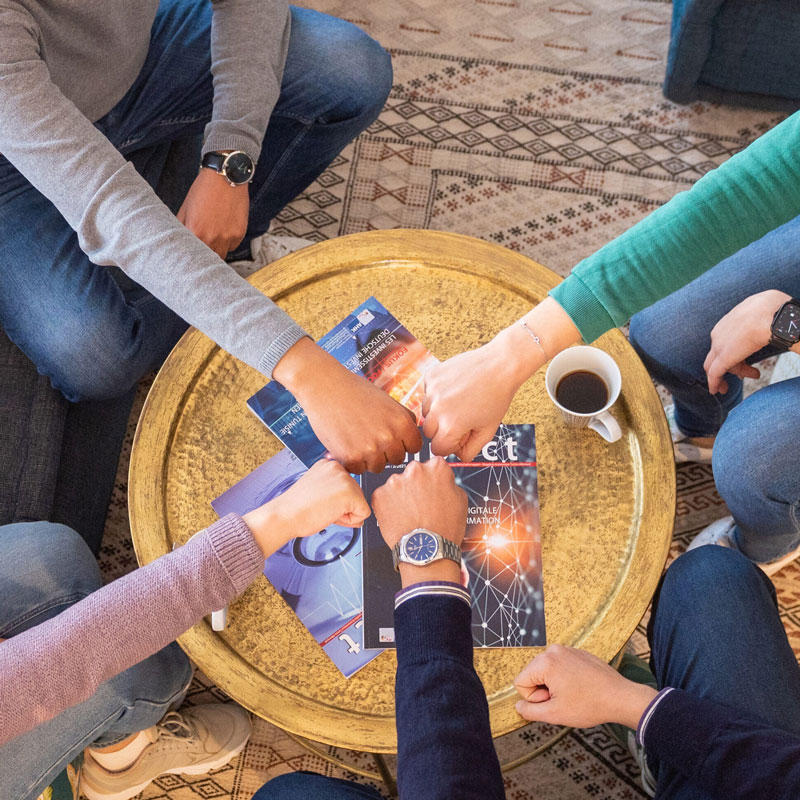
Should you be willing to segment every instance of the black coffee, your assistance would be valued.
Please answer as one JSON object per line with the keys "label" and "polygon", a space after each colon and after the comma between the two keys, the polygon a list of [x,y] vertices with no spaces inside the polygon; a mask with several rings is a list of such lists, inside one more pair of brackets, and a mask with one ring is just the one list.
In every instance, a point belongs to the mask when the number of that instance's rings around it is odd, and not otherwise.
{"label": "black coffee", "polygon": [[609,395],[608,389],[603,378],[592,372],[580,370],[565,374],[559,381],[556,388],[556,398],[558,403],[568,410],[577,413],[593,413],[603,408],[608,401]]}

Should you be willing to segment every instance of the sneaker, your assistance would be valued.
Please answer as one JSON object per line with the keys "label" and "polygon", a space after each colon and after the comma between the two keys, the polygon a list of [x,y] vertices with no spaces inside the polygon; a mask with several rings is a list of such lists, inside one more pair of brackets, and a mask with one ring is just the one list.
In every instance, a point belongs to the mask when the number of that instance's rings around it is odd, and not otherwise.
{"label": "sneaker", "polygon": [[[687,552],[698,547],[706,545],[718,545],[737,550],[731,535],[735,525],[733,517],[728,516],[712,523],[695,536],[687,548]],[[787,554],[770,562],[753,562],[769,576],[773,575],[789,564],[796,560],[800,554],[800,545]]]}
{"label": "sneaker", "polygon": [[666,415],[673,444],[675,463],[684,463],[691,462],[711,465],[713,448],[709,447],[701,447],[688,441],[689,437],[680,430],[676,424],[674,404],[669,404],[664,410]]}
{"label": "sneaker", "polygon": [[93,758],[90,750],[86,753],[82,775],[82,792],[90,800],[129,800],[137,795],[158,776],[165,773],[199,775],[224,766],[244,749],[251,732],[250,718],[245,710],[233,704],[208,704],[188,708],[180,712],[170,712],[155,726],[146,732],[151,741],[129,768],[114,772],[104,769]]}
{"label": "sneaker", "polygon": [[[646,794],[650,797],[655,797],[656,781],[648,765],[644,748],[638,744],[635,731],[625,726],[615,723],[609,723],[602,726],[608,733],[627,749],[639,767],[641,784]],[[625,652],[619,667],[619,673],[628,680],[657,689],[657,681],[646,661]]]}
{"label": "sneaker", "polygon": [[252,240],[250,244],[251,254],[251,260],[246,260],[229,262],[230,266],[241,276],[245,277],[257,271],[267,265],[290,253],[314,244],[311,240],[298,237],[265,234]]}

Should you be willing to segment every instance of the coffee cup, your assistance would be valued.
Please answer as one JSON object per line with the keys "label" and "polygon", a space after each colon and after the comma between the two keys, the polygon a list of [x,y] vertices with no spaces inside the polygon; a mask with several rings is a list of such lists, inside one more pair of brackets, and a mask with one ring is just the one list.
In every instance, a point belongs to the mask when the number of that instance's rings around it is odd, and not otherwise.
{"label": "coffee cup", "polygon": [[611,444],[622,436],[620,425],[609,410],[618,398],[621,387],[621,374],[616,362],[602,350],[588,346],[576,346],[567,349],[556,355],[551,361],[546,372],[545,383],[549,397],[560,411],[566,424],[572,427],[589,427]]}

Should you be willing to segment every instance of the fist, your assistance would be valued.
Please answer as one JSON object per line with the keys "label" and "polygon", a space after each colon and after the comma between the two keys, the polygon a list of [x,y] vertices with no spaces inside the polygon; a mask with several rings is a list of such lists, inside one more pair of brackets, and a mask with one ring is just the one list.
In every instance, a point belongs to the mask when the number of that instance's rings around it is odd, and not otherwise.
{"label": "fist", "polygon": [[272,513],[277,516],[279,525],[286,531],[286,540],[295,537],[305,537],[318,532],[329,525],[334,524],[350,527],[358,527],[372,513],[359,486],[341,465],[333,461],[320,461],[314,465],[288,490],[270,503]]}
{"label": "fist", "polygon": [[401,474],[393,476],[373,493],[372,501],[378,524],[385,542],[391,548],[407,533],[418,527],[424,527],[461,546],[465,533],[468,502],[466,493],[456,486],[452,469],[443,458],[436,457],[424,463],[411,461]]}

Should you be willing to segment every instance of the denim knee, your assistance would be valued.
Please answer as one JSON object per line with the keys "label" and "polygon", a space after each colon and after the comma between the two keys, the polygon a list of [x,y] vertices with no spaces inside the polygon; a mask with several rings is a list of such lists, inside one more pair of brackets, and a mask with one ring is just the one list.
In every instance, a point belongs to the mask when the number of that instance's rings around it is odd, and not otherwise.
{"label": "denim knee", "polygon": [[253,797],[253,800],[305,800],[309,795],[309,772],[294,772],[284,774],[271,779],[259,789]]}
{"label": "denim knee", "polygon": [[738,594],[747,592],[749,587],[758,587],[763,579],[757,567],[743,555],[727,547],[713,546],[703,546],[687,552],[676,559],[666,572],[659,596],[659,610],[664,603],[677,602],[684,609],[691,609],[693,617],[707,618],[713,620],[717,611],[718,595],[708,590],[713,586],[722,586]]}
{"label": "denim knee", "polygon": [[97,562],[82,537],[69,527],[49,522],[14,523],[0,527],[0,627],[0,638],[5,638],[22,632],[51,618],[101,587],[102,581]]}
{"label": "denim knee", "polygon": [[353,118],[364,119],[367,125],[376,118],[384,106],[392,86],[393,76],[391,57],[379,43],[356,26],[341,20],[326,26],[326,38],[318,41],[315,56],[320,66],[319,71],[325,96],[336,99],[329,110],[322,115],[322,121],[330,122]]}

